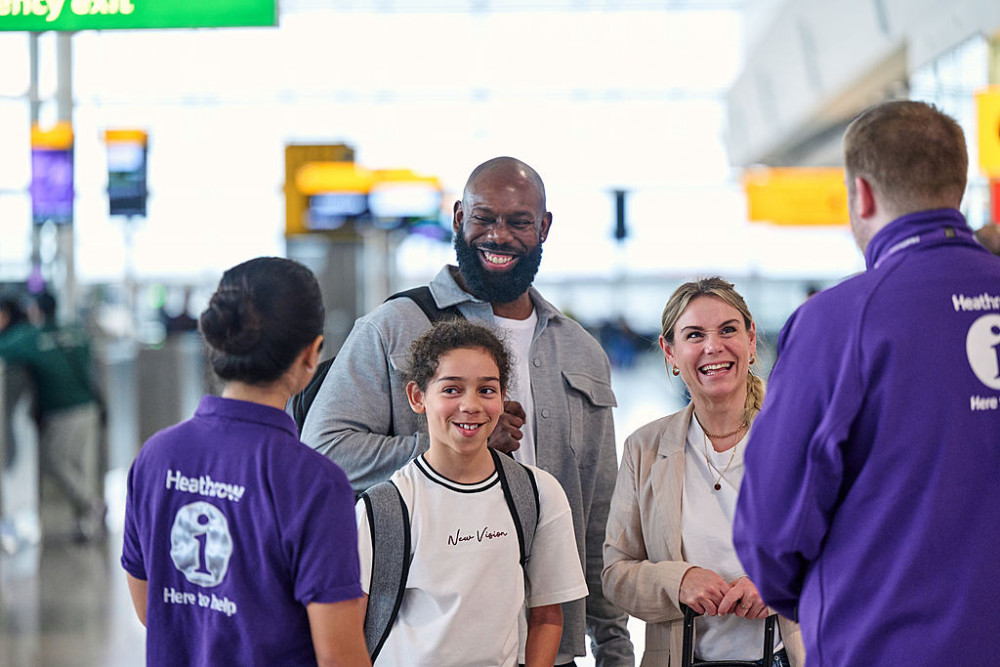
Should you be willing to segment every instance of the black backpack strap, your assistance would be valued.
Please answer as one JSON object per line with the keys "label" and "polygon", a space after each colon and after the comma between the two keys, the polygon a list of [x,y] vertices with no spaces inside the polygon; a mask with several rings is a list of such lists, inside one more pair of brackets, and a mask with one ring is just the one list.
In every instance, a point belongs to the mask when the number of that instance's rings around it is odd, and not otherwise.
{"label": "black backpack strap", "polygon": [[540,506],[537,485],[534,475],[529,468],[519,463],[509,456],[498,454],[495,450],[490,449],[496,468],[507,504],[514,522],[520,549],[520,564],[524,567],[530,558],[534,537],[540,514]]}
{"label": "black backpack strap", "polygon": [[292,397],[291,402],[291,413],[297,427],[299,433],[301,434],[306,415],[318,392],[334,360],[334,356],[323,361],[318,365],[313,377],[301,392]]}
{"label": "black backpack strap", "polygon": [[464,317],[456,306],[451,306],[444,308],[439,308],[434,299],[430,289],[428,285],[423,285],[417,287],[402,291],[389,296],[386,300],[386,302],[399,298],[408,298],[419,306],[431,323],[450,318],[457,318],[464,319]]}
{"label": "black backpack strap", "polygon": [[364,500],[370,528],[372,549],[372,567],[364,629],[366,644],[373,663],[379,653],[397,616],[405,590],[410,562],[410,529],[409,514],[402,496],[393,482],[386,481],[369,488],[360,496]]}
{"label": "black backpack strap", "polygon": [[[386,302],[400,298],[407,298],[414,302],[422,311],[431,323],[450,318],[465,318],[456,306],[450,306],[446,308],[439,308],[435,302],[429,286],[424,285],[393,294],[387,298]],[[300,434],[307,414],[324,380],[335,357],[332,357],[320,363],[314,376],[303,391],[291,398],[289,409]]]}

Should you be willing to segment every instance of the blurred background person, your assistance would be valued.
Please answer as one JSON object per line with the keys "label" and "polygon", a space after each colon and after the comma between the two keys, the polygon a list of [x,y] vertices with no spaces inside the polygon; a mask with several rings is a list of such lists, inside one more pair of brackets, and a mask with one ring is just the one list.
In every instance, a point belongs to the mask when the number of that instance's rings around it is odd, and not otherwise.
{"label": "blurred background person", "polygon": [[29,321],[16,314],[2,316],[15,323],[6,327],[0,337],[0,357],[10,364],[22,364],[30,370],[36,386],[40,449],[40,463],[43,473],[51,477],[72,505],[75,524],[75,539],[86,541],[103,536],[106,507],[102,495],[103,486],[98,478],[103,414],[103,406],[92,377],[90,339],[83,330],[75,327],[58,327],[56,320],[56,299],[48,292],[44,291],[34,296],[28,310]]}
{"label": "blurred background person", "polygon": [[177,309],[173,310],[168,309],[166,304],[161,305],[158,314],[164,326],[165,331],[168,336],[190,332],[196,332],[198,328],[198,320],[190,314],[190,305],[192,290],[189,286],[183,289],[182,301]]}
{"label": "blurred background person", "polygon": [[1000,256],[1000,224],[988,224],[984,225],[974,233],[976,240],[988,250],[995,255]]}
{"label": "blurred background person", "polygon": [[20,300],[15,297],[9,296],[5,296],[0,301],[0,335],[2,335],[9,329],[27,320],[27,315],[21,304]]}
{"label": "blurred background person", "polygon": [[[611,505],[604,551],[603,590],[610,601],[647,623],[643,666],[679,664],[683,634],[683,603],[702,615],[696,622],[695,656],[700,660],[761,659],[766,607],[738,561],[731,540],[731,524],[743,473],[743,451],[750,428],[764,398],[763,381],[752,372],[757,345],[756,326],[743,298],[728,281],[715,277],[682,284],[672,295],[663,310],[660,346],[672,375],[682,377],[690,392],[691,403],[683,410],[645,425],[627,438]],[[803,665],[803,655],[791,647],[798,628],[782,619],[773,662],[774,666]]]}

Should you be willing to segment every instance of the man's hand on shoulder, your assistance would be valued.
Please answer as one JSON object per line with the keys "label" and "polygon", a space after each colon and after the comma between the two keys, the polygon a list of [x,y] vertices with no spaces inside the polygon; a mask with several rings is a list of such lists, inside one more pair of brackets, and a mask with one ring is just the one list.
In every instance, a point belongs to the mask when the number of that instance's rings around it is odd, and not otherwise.
{"label": "man's hand on shoulder", "polygon": [[525,422],[526,414],[520,403],[516,401],[505,401],[504,410],[495,429],[489,438],[488,443],[489,447],[504,453],[509,453],[518,450],[523,436],[521,429]]}

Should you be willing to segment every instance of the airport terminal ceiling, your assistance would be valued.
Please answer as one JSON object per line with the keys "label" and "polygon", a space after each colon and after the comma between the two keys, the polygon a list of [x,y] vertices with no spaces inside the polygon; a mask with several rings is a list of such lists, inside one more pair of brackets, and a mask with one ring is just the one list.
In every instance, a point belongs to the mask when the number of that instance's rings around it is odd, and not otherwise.
{"label": "airport terminal ceiling", "polygon": [[[913,79],[956,57],[954,52],[977,40],[990,39],[1000,31],[1000,3],[989,0],[924,0],[918,3],[901,0],[848,0],[834,3],[811,0],[758,0],[748,3],[749,11],[762,15],[748,39],[742,71],[729,90],[727,104],[727,150],[734,165],[839,164],[839,138],[850,119],[864,107],[884,99],[910,97],[926,99],[927,89],[913,90]],[[985,75],[975,80],[978,71],[985,71],[986,62],[970,63],[972,71],[938,74],[936,94],[988,83]]]}
{"label": "airport terminal ceiling", "polygon": [[[553,285],[656,281],[717,272],[739,277],[832,281],[861,269],[862,261],[845,227],[785,228],[747,223],[739,156],[732,143],[735,92],[754,65],[755,46],[770,27],[819,4],[815,2],[500,2],[354,2],[331,4],[312,0],[282,1],[278,28],[76,33],[72,38],[76,184],[76,269],[82,284],[114,283],[131,270],[139,281],[210,283],[223,268],[253,254],[285,254],[282,151],[289,143],[349,143],[359,163],[372,168],[404,167],[438,177],[444,185],[442,224],[471,167],[494,154],[513,154],[533,164],[545,178],[555,222],[539,279]],[[0,32],[0,132],[0,142],[9,149],[0,163],[1,280],[22,279],[30,255],[28,37]],[[116,126],[148,131],[149,214],[129,227],[107,214],[107,156],[101,133]],[[785,160],[798,147],[802,161],[835,161],[843,112],[813,129],[804,119],[784,126]],[[410,236],[399,245],[396,279],[409,285],[424,279],[452,255],[448,245]],[[53,120],[56,77],[53,35],[39,37],[40,120]],[[896,47],[854,70],[893,86],[909,55]],[[627,239],[616,243],[614,190],[628,190]],[[849,25],[832,23],[821,44],[839,41],[857,51],[860,39]],[[815,107],[859,104],[844,89],[816,97]],[[780,86],[773,102],[785,109],[784,94],[793,92]],[[817,159],[809,140],[831,156]],[[41,249],[50,253],[55,242],[46,236]],[[904,3],[883,3],[895,12]]]}

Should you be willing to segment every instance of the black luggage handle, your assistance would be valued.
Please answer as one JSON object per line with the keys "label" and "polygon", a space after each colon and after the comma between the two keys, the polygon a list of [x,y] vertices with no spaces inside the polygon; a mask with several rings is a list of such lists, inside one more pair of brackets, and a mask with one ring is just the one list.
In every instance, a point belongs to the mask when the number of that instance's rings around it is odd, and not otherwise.
{"label": "black luggage handle", "polygon": [[[694,621],[696,617],[701,615],[685,604],[681,603],[680,608],[684,613],[683,630],[682,667],[733,667],[756,666],[756,661],[733,660],[693,662]],[[773,659],[774,630],[777,619],[777,614],[771,614],[765,619],[763,663],[764,667],[770,667]]]}

